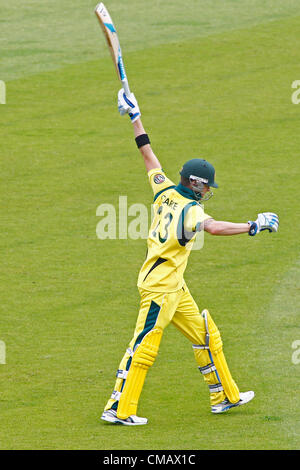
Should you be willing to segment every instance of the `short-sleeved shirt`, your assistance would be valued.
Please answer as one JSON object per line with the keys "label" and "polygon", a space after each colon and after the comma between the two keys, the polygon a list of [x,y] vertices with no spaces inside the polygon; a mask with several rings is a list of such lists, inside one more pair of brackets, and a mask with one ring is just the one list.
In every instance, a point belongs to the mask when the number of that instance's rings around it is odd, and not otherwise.
{"label": "short-sleeved shirt", "polygon": [[203,222],[211,217],[205,213],[202,205],[194,199],[193,191],[181,185],[175,185],[165,174],[162,169],[158,168],[148,171],[149,180],[154,194],[154,215],[149,232],[147,243],[147,255],[138,277],[138,287],[155,292],[172,292],[181,289],[184,284],[183,276],[191,249],[194,242],[196,233],[203,228]]}

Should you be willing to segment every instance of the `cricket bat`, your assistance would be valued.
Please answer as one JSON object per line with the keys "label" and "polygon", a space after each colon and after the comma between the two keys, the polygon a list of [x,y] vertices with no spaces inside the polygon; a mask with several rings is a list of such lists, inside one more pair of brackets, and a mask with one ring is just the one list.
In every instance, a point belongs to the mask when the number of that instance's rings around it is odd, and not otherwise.
{"label": "cricket bat", "polygon": [[125,70],[120,44],[116,30],[110,15],[104,4],[102,2],[97,5],[95,9],[95,13],[98,19],[106,39],[112,58],[114,64],[116,69],[117,75],[123,86],[126,96],[130,96],[130,91],[128,81]]}

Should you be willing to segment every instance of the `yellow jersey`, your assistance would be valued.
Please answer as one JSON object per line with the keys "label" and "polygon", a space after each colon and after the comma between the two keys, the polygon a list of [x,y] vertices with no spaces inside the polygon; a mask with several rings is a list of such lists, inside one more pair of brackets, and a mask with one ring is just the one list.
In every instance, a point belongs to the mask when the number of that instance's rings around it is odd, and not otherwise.
{"label": "yellow jersey", "polygon": [[181,289],[184,284],[183,276],[191,249],[197,232],[203,229],[203,222],[211,217],[205,213],[202,205],[195,199],[193,191],[180,184],[176,185],[166,176],[162,169],[158,168],[148,171],[149,181],[154,193],[154,201],[153,205],[154,215],[149,232],[147,242],[147,254],[146,259],[140,270],[137,284],[139,288],[155,292],[172,292]]}

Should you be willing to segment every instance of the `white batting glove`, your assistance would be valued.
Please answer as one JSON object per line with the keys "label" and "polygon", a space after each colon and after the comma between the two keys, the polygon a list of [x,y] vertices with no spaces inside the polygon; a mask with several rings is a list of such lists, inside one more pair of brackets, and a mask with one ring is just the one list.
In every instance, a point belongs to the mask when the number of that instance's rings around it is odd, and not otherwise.
{"label": "white batting glove", "polygon": [[248,221],[248,224],[250,224],[249,235],[253,236],[260,232],[264,230],[269,230],[269,232],[277,232],[279,224],[279,220],[277,215],[273,213],[269,212],[264,212],[266,213],[260,213],[257,218],[256,221]]}
{"label": "white batting glove", "polygon": [[136,99],[133,93],[131,93],[129,97],[126,96],[123,88],[119,90],[118,95],[118,109],[120,114],[123,115],[128,113],[132,123],[136,121],[141,115],[141,113]]}

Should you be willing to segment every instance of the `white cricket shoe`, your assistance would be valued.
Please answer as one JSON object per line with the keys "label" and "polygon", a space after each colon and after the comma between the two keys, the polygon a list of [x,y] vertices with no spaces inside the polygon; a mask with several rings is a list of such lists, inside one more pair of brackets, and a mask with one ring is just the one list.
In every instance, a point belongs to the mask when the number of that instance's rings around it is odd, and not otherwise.
{"label": "white cricket shoe", "polygon": [[148,422],[147,418],[137,417],[139,416],[133,415],[132,415],[125,419],[121,419],[117,417],[117,413],[115,410],[111,409],[110,410],[104,411],[101,417],[102,420],[115,424],[121,424],[129,426],[142,425],[144,425],[148,423]]}
{"label": "white cricket shoe", "polygon": [[247,403],[253,399],[255,395],[253,391],[249,391],[247,392],[241,392],[240,395],[240,400],[236,403],[231,403],[227,398],[222,402],[221,403],[216,405],[212,405],[211,410],[212,413],[216,414],[225,412],[229,410],[230,408],[235,407],[246,404]]}

